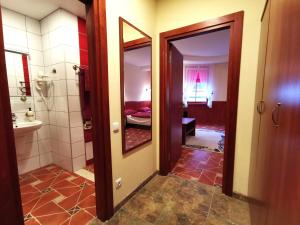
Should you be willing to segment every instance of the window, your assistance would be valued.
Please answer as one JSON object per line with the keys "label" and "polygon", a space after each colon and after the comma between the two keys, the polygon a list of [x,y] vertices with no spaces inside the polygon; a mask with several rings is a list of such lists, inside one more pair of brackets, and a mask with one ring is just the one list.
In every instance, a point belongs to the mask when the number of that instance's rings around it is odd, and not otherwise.
{"label": "window", "polygon": [[184,82],[184,86],[183,101],[185,105],[189,102],[207,102],[207,87],[209,68],[204,66],[196,65],[187,65],[185,68]]}
{"label": "window", "polygon": [[198,82],[196,81],[194,84],[193,89],[190,93],[188,97],[188,102],[206,102],[207,100],[207,94],[206,85],[204,83]]}

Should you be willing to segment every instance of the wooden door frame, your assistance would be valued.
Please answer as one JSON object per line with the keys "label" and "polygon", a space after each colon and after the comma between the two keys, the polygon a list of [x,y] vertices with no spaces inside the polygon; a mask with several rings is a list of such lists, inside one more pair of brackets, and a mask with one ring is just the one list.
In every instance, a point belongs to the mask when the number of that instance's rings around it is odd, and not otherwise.
{"label": "wooden door frame", "polygon": [[235,147],[236,132],[237,112],[238,98],[239,84],[240,68],[242,41],[243,25],[244,11],[234,13],[187,26],[160,33],[160,175],[167,175],[170,171],[170,164],[169,160],[170,156],[170,122],[169,117],[170,113],[170,104],[169,100],[170,92],[170,76],[168,72],[169,42],[197,35],[224,29],[229,28],[230,30],[230,43],[228,69],[227,99],[226,110],[226,122],[225,133],[226,131],[224,150],[223,183],[222,188],[223,193],[230,196],[233,194],[233,181],[234,169]]}
{"label": "wooden door frame", "polygon": [[[93,147],[95,170],[96,209],[97,216],[100,220],[105,221],[112,217],[114,212],[113,201],[112,170],[111,153],[110,130],[109,101],[108,72],[107,43],[106,18],[106,5],[105,0],[79,0],[86,5],[86,17],[88,41],[89,67],[92,84],[92,98],[93,138]],[[14,134],[12,126],[12,122],[10,102],[7,78],[4,49],[3,32],[2,27],[0,29],[0,68],[1,72],[0,83],[0,107],[1,111],[0,118],[0,140],[1,146],[0,151],[4,152],[6,162],[8,163],[9,171],[1,171],[9,175],[5,176],[0,173],[1,182],[10,187],[11,193],[0,193],[1,197],[5,196],[11,201],[5,201],[1,199],[1,212],[2,218],[6,218],[4,224],[11,225],[9,224],[24,225],[19,182]],[[2,26],[2,18],[0,12],[0,22]]]}

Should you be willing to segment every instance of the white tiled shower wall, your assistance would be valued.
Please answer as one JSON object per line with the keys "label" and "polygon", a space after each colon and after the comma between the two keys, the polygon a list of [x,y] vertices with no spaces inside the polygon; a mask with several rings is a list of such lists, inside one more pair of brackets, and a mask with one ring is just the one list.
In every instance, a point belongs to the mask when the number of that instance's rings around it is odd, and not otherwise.
{"label": "white tiled shower wall", "polygon": [[[41,28],[44,57],[44,61],[46,74],[50,74],[54,82],[54,107],[49,111],[50,127],[51,140],[53,159],[55,163],[70,171],[75,171],[85,166],[85,147],[80,106],[78,82],[78,77],[72,67],[75,64],[80,65],[77,17],[63,10],[59,9],[48,16],[41,21]],[[51,73],[55,69],[57,73]]]}
{"label": "white tiled shower wall", "polygon": [[[15,12],[2,8],[5,48],[31,53],[29,62],[32,92],[33,96],[28,98],[26,104],[22,104],[18,97],[11,99],[12,111],[17,113],[18,119],[23,119],[25,111],[31,106],[36,114],[36,118],[43,121],[43,127],[39,130],[28,136],[16,139],[19,173],[21,174],[54,162],[55,163],[70,171],[75,171],[85,166],[85,148],[79,99],[78,84],[78,78],[72,68],[74,64],[79,64],[79,45],[78,36],[77,17],[63,10],[59,9],[43,19],[41,22]],[[45,71],[54,82],[54,103],[52,108],[48,111],[45,104],[39,100],[39,96],[35,90],[33,80],[36,78],[38,71]],[[16,66],[7,64],[8,71],[14,71]],[[9,86],[13,86],[14,82],[13,79],[9,79]],[[12,72],[7,76],[12,77],[14,73]],[[55,69],[56,73],[51,72]]]}

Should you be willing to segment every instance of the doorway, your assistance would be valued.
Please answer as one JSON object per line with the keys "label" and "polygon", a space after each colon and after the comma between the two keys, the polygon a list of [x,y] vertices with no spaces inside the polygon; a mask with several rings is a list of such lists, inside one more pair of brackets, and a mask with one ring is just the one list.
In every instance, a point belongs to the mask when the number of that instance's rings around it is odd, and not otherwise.
{"label": "doorway", "polygon": [[[226,134],[223,141],[224,145],[223,149],[224,153],[222,190],[226,195],[232,195],[235,143],[236,129],[237,107],[239,79],[239,74],[241,51],[243,19],[243,12],[238,12],[215,19],[169,31],[160,34],[160,73],[161,79],[160,88],[161,92],[160,97],[160,175],[167,175],[174,167],[182,154],[182,149],[181,144],[186,132],[194,133],[193,129],[196,125],[195,121],[187,121],[183,126],[183,106],[182,99],[183,87],[182,88],[183,79],[182,74],[183,68],[182,64],[183,58],[180,53],[172,43],[178,41],[200,35],[210,34],[214,32],[219,32],[223,30],[229,30],[229,37],[228,72],[227,99],[225,110],[225,127],[224,131]],[[181,86],[177,87],[180,82]]]}
{"label": "doorway", "polygon": [[[61,223],[66,222],[70,223],[78,217],[84,217],[85,221],[77,221],[83,224],[96,217],[104,221],[113,215],[111,160],[109,126],[108,87],[106,33],[105,1],[90,1],[85,4],[74,0],[74,6],[59,4],[49,0],[44,6],[45,11],[22,9],[22,5],[13,4],[9,1],[1,1],[1,56],[0,60],[2,73],[1,80],[1,106],[6,112],[1,119],[2,123],[1,141],[4,145],[0,152],[2,158],[8,162],[1,167],[7,174],[1,178],[5,184],[1,191],[1,199],[10,199],[11,203],[6,205],[2,212],[8,215],[4,224],[18,224],[40,222],[51,220]],[[86,160],[85,143],[83,134],[88,125],[93,125],[92,139],[95,168],[94,175],[90,178],[74,173],[79,169],[85,166]],[[89,124],[81,124],[85,121],[80,104],[80,78],[75,76],[83,76],[88,70],[90,75],[85,91],[91,94],[90,100],[89,117],[94,120]],[[68,35],[63,34],[68,29]],[[78,10],[72,11],[75,6]]]}
{"label": "doorway", "polygon": [[[172,76],[183,76],[182,82],[178,81],[178,87],[172,84],[176,92],[182,93],[182,128],[181,155],[177,163],[173,166],[172,173],[179,176],[187,179],[194,180],[210,185],[222,186],[225,131],[227,94],[228,66],[229,40],[230,36],[228,28],[170,42],[171,47],[170,51],[177,49],[176,53],[181,55],[182,61],[175,64],[181,64],[179,71],[175,71],[174,64],[170,65],[172,68]],[[175,58],[171,57],[171,62]]]}

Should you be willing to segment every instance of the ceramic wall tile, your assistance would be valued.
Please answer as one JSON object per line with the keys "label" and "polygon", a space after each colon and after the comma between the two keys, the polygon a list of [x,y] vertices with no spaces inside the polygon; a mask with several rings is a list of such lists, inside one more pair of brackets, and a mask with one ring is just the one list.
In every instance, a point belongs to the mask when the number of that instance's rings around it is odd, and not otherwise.
{"label": "ceramic wall tile", "polygon": [[84,141],[79,141],[81,142],[72,143],[72,156],[73,158],[76,157],[80,156],[85,154],[85,145]]}
{"label": "ceramic wall tile", "polygon": [[26,26],[27,32],[29,32],[39,35],[41,35],[41,26],[39,22],[39,21],[32,18],[26,16]]}

